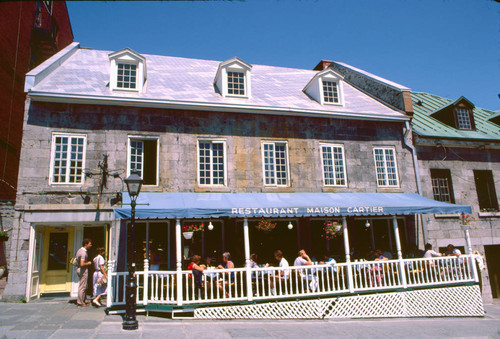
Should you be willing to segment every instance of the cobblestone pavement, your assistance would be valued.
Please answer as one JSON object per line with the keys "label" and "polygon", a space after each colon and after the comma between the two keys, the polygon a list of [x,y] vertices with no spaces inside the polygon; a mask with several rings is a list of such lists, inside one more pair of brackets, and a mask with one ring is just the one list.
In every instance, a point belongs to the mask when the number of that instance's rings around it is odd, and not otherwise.
{"label": "cobblestone pavement", "polygon": [[125,331],[121,329],[122,318],[118,315],[106,315],[103,308],[79,308],[65,299],[60,300],[39,301],[26,304],[8,303],[0,303],[0,339],[9,338],[63,338],[67,339],[88,338],[261,338],[325,338],[340,337],[363,338],[400,338],[404,337],[431,338],[455,337],[466,338],[500,338],[500,302],[490,305],[485,305],[486,316],[479,318],[429,318],[407,319],[386,319],[294,321],[289,320],[277,321],[245,321],[239,320],[223,321],[172,320],[161,317],[138,315],[139,331]]}

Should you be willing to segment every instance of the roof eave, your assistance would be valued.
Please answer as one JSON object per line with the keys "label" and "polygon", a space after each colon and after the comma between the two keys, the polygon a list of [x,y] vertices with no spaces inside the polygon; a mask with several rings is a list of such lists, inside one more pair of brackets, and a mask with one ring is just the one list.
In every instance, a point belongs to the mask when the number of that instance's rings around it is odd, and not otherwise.
{"label": "roof eave", "polygon": [[33,91],[28,93],[31,100],[43,102],[59,102],[79,104],[113,105],[124,106],[145,107],[175,109],[185,109],[228,112],[256,114],[286,115],[316,117],[322,117],[346,119],[386,121],[398,122],[409,121],[410,118],[401,114],[401,116],[382,115],[374,113],[369,113],[361,112],[357,113],[349,112],[338,112],[287,107],[244,105],[183,101],[159,99],[144,99],[103,96],[96,96],[40,92]]}

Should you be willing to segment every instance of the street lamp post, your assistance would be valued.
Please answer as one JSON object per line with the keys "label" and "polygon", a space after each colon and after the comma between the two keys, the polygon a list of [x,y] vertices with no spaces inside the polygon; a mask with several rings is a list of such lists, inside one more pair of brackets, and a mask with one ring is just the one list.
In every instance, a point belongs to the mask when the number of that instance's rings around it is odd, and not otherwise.
{"label": "street lamp post", "polygon": [[136,201],[140,192],[143,181],[141,177],[138,174],[137,170],[134,169],[129,177],[124,180],[126,184],[131,201],[131,217],[130,228],[127,233],[127,254],[128,274],[126,286],[126,314],[121,326],[125,330],[138,330],[138,322],[136,319],[136,298],[137,286],[135,278],[135,213]]}

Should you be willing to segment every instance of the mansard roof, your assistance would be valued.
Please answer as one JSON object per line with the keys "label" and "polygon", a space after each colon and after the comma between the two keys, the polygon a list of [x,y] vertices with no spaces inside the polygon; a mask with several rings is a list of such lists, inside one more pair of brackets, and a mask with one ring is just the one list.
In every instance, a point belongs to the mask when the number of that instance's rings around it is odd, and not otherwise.
{"label": "mansard roof", "polygon": [[114,52],[81,48],[76,42],[27,74],[25,89],[33,100],[116,105],[130,105],[139,106],[253,113],[334,117],[358,119],[388,120],[401,121],[409,119],[404,113],[389,107],[344,81],[344,106],[323,105],[310,98],[302,90],[318,72],[310,70],[260,65],[252,65],[252,97],[245,99],[221,96],[214,88],[214,78],[221,63],[217,61],[155,55],[139,54],[147,60],[148,68],[147,82],[142,92],[113,91],[109,88],[110,70],[109,55]]}
{"label": "mansard roof", "polygon": [[[495,124],[492,120],[494,120],[495,112],[477,107],[466,98],[462,96],[455,100],[448,99],[427,93],[419,92],[412,92],[411,95],[413,104],[414,114],[412,121],[412,126],[415,133],[420,136],[425,137],[446,138],[476,140],[500,140],[500,130],[499,125]],[[460,103],[465,104],[472,112],[475,124],[475,129],[471,130],[463,130],[455,128],[443,122],[438,119],[439,113],[458,105]]]}

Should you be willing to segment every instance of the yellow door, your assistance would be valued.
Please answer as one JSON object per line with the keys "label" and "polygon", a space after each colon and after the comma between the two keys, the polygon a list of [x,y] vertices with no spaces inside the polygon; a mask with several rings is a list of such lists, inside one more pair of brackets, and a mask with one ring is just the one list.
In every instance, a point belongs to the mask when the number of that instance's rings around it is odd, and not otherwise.
{"label": "yellow door", "polygon": [[74,250],[73,246],[74,228],[70,227],[45,227],[43,243],[43,253],[40,288],[40,293],[71,292],[73,266],[69,262],[73,254]]}

